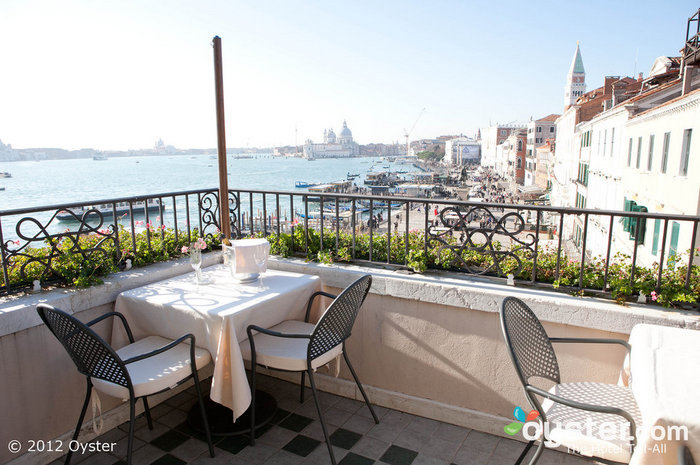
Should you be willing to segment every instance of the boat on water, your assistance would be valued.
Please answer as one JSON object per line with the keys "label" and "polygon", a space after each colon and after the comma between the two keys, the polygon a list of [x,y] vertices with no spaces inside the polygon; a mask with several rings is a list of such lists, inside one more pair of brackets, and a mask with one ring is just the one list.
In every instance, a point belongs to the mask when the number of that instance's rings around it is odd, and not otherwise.
{"label": "boat on water", "polygon": [[[75,208],[60,211],[55,217],[60,221],[79,221],[87,212],[99,212],[104,219],[111,219],[114,213],[113,204],[102,204]],[[133,211],[134,215],[144,215],[144,208],[147,208],[149,214],[160,214],[162,208],[163,212],[166,208],[165,204],[161,204],[160,199],[150,199],[145,203],[142,201],[133,203]],[[121,216],[130,212],[129,202],[118,202],[114,205],[117,216]],[[95,220],[98,215],[94,214]]]}
{"label": "boat on water", "polygon": [[103,154],[101,154],[93,156],[93,160],[96,161],[104,161],[108,160],[107,156]]}
{"label": "boat on water", "polygon": [[351,174],[349,171],[347,174],[347,178],[348,180],[352,180],[360,176],[360,174],[359,173],[355,174]]}
{"label": "boat on water", "polygon": [[10,178],[12,177],[11,173],[7,172],[0,172],[0,178]]}
{"label": "boat on water", "polygon": [[296,181],[295,183],[295,187],[298,188],[304,188],[313,187],[317,185],[316,183],[312,183],[301,181]]}

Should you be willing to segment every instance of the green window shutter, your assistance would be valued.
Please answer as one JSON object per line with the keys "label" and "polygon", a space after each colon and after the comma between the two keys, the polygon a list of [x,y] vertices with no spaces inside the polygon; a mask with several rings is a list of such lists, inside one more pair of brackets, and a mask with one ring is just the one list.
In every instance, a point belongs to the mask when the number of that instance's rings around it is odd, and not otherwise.
{"label": "green window shutter", "polygon": [[671,239],[669,251],[669,256],[675,255],[677,253],[678,241],[679,232],[680,226],[675,220],[672,224]]}
{"label": "green window shutter", "polygon": [[656,219],[655,221],[653,237],[652,248],[652,253],[653,255],[657,255],[658,251],[658,245],[660,230],[661,219]]}
{"label": "green window shutter", "polygon": [[[634,240],[636,236],[637,232],[637,227],[639,220],[639,219],[635,217],[631,217],[633,218],[630,218],[630,239]],[[638,212],[640,211],[640,207],[635,204],[637,203],[632,202],[633,204],[631,207],[631,211],[634,212]]]}
{"label": "green window shutter", "polygon": [[[623,231],[628,232],[630,231],[630,217],[624,217],[623,222]],[[625,198],[624,203],[624,211],[631,211],[631,205],[633,201],[629,200]]]}
{"label": "green window shutter", "polygon": [[[646,229],[646,223],[647,219],[645,218],[638,218],[638,228],[637,226],[638,234],[639,238],[638,239],[639,244],[644,244]],[[643,206],[642,206],[638,208],[640,212],[648,212],[647,208]]]}

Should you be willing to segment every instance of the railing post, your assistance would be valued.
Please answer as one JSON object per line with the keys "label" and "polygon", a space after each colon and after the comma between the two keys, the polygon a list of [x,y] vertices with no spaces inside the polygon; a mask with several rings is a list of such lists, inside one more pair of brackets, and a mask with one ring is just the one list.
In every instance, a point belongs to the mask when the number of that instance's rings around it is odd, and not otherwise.
{"label": "railing post", "polygon": [[10,285],[9,274],[7,264],[7,260],[6,245],[4,240],[2,224],[2,219],[0,216],[0,250],[2,262],[3,272],[3,276],[5,285],[6,293],[9,294],[10,292]]}

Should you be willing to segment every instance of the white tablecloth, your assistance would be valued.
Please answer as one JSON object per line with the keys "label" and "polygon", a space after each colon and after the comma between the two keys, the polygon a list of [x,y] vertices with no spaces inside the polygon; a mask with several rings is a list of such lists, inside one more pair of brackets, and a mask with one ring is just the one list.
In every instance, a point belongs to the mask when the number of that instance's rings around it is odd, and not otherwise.
{"label": "white tablecloth", "polygon": [[[635,326],[631,332],[629,341],[632,347],[630,366],[630,385],[639,407],[645,430],[654,427],[658,440],[644,433],[640,438],[630,463],[636,465],[677,464],[678,448],[684,441],[677,441],[673,432],[669,435],[669,427],[685,425],[688,429],[688,444],[697,462],[700,457],[700,362],[700,331],[642,324]],[[662,431],[666,437],[661,438]]]}
{"label": "white tablecloth", "polygon": [[[238,344],[247,339],[246,327],[252,323],[267,328],[287,319],[303,319],[309,296],[321,288],[321,280],[316,276],[271,270],[263,275],[264,290],[260,288],[257,281],[249,284],[239,284],[234,282],[227,267],[217,265],[204,270],[204,276],[213,280],[211,284],[196,286],[192,273],[121,293],[116,300],[115,310],[124,314],[131,327],[136,339],[149,335],[157,335],[175,339],[187,333],[194,334],[197,346],[205,348],[211,353],[215,364],[210,398],[231,409],[235,420],[250,406],[251,394],[240,349]],[[112,343],[117,349],[128,342],[121,325],[114,324]]]}

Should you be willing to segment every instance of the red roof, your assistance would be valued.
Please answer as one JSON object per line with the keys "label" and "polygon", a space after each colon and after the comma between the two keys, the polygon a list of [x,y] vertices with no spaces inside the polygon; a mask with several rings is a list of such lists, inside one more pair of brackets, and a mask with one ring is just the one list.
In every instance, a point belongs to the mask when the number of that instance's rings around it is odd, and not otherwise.
{"label": "red roof", "polygon": [[556,120],[560,115],[558,114],[551,114],[543,118],[536,120],[538,122],[552,122]]}

